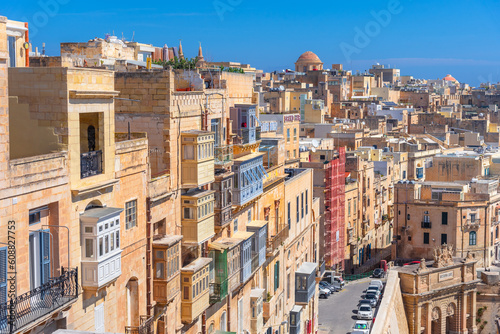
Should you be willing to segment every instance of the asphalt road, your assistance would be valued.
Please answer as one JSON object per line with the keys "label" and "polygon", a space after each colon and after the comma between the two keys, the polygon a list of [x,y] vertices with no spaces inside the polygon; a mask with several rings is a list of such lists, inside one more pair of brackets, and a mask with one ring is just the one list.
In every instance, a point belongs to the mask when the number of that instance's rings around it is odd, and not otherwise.
{"label": "asphalt road", "polygon": [[329,296],[328,299],[320,299],[319,304],[319,334],[343,334],[350,333],[354,324],[357,319],[357,312],[359,300],[373,278],[368,278],[348,283],[344,289]]}

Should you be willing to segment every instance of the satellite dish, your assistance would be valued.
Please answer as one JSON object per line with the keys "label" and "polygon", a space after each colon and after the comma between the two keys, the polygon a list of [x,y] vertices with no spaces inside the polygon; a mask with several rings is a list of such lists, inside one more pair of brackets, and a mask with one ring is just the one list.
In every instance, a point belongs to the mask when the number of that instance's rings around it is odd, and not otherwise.
{"label": "satellite dish", "polygon": [[280,91],[285,91],[285,87],[282,85],[280,85],[279,88]]}
{"label": "satellite dish", "polygon": [[311,149],[312,152],[316,152],[316,148],[314,147],[312,148]]}
{"label": "satellite dish", "polygon": [[314,148],[320,147],[319,146],[319,144],[317,140],[313,139],[311,143]]}

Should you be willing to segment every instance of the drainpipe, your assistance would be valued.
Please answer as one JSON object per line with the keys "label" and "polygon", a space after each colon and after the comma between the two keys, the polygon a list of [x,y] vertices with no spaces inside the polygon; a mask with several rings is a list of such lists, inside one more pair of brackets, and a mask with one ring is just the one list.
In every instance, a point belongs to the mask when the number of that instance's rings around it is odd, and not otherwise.
{"label": "drainpipe", "polygon": [[[29,67],[29,48],[25,49],[25,66],[28,67]],[[29,43],[29,30],[26,30],[25,33],[25,42]],[[28,29],[28,22],[25,22],[24,24],[26,29]]]}
{"label": "drainpipe", "polygon": [[151,257],[152,253],[151,248],[151,199],[148,197],[146,200],[146,248],[147,246],[146,253],[146,287],[147,291],[146,295],[147,311],[147,316],[150,317],[152,316],[152,302],[151,297],[152,291],[151,287],[152,283],[151,270]]}
{"label": "drainpipe", "polygon": [[461,257],[463,258],[464,256],[464,231],[462,215],[463,213],[463,208],[461,208],[460,211],[460,224],[462,235]]}
{"label": "drainpipe", "polygon": [[[202,334],[206,334],[206,309],[202,314]],[[202,248],[202,256],[204,257],[208,257],[208,241],[205,241]]]}
{"label": "drainpipe", "polygon": [[485,211],[485,216],[484,239],[485,247],[484,245],[483,257],[483,261],[485,269],[486,269],[486,261],[488,245],[487,242],[487,236],[488,232],[487,229],[488,223],[487,225],[488,217],[488,206],[486,206]]}

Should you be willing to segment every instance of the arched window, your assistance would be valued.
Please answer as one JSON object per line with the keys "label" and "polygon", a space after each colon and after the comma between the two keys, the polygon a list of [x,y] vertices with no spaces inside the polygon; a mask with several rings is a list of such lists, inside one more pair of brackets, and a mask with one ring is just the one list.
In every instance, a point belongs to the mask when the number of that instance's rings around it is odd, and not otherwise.
{"label": "arched window", "polygon": [[221,314],[220,321],[220,331],[225,332],[226,330],[226,313],[225,311]]}
{"label": "arched window", "polygon": [[477,236],[475,231],[471,231],[469,234],[469,245],[476,245],[477,240]]}
{"label": "arched window", "polygon": [[213,334],[214,332],[214,323],[213,323],[209,326],[208,333],[209,334]]}

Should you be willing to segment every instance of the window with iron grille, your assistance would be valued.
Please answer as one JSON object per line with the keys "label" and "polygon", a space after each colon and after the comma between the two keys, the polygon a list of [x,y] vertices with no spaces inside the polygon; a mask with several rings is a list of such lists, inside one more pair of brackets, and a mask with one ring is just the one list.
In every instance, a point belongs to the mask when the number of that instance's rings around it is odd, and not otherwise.
{"label": "window with iron grille", "polygon": [[125,207],[126,211],[126,229],[129,229],[134,227],[137,226],[137,200],[133,200],[131,201],[126,203]]}

